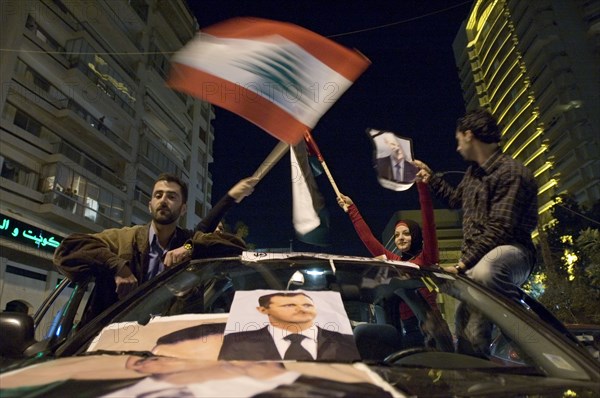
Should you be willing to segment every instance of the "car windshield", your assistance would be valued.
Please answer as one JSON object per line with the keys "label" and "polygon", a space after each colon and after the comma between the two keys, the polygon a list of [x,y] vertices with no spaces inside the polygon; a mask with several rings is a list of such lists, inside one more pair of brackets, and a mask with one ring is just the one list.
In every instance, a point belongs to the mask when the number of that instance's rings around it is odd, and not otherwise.
{"label": "car windshield", "polygon": [[[130,303],[103,329],[119,330],[130,336],[139,336],[137,330],[157,319],[182,319],[176,316],[195,314],[199,317],[209,315],[221,322],[227,322],[236,295],[259,290],[315,292],[334,292],[342,299],[344,316],[348,319],[362,361],[399,366],[433,367],[455,369],[478,368],[492,372],[500,367],[507,369],[513,368],[522,373],[539,374],[572,379],[589,379],[574,355],[556,343],[557,334],[549,334],[531,321],[542,322],[528,307],[500,299],[466,279],[441,272],[420,269],[412,264],[351,257],[294,253],[279,254],[247,252],[237,258],[194,260],[184,267],[166,272],[131,298]],[[457,306],[461,301],[480,312],[493,326],[494,336],[502,336],[504,346],[493,348],[490,356],[486,358],[455,352],[456,338],[454,315]],[[141,345],[130,344],[103,347],[93,344],[87,348],[89,352],[109,350],[150,350],[153,344]],[[410,336],[407,319],[402,313],[407,311],[412,313],[419,328],[419,337]],[[261,328],[263,321],[238,325],[236,331]],[[247,303],[248,312],[254,313],[257,303]],[[426,299],[428,291],[434,300]],[[518,360],[510,357],[517,354]],[[136,338],[129,343],[140,341]]]}
{"label": "car windshield", "polygon": [[158,288],[150,294],[151,299],[143,298],[133,306],[123,311],[115,321],[122,322],[130,321],[142,323],[148,322],[148,317],[195,313],[210,314],[229,313],[235,291],[247,291],[263,289],[281,290],[332,291],[340,293],[346,311],[353,326],[362,323],[376,323],[385,321],[386,316],[383,312],[386,296],[390,296],[389,287],[384,285],[393,277],[397,280],[405,280],[420,287],[424,286],[419,279],[419,271],[414,268],[400,267],[386,263],[358,261],[350,257],[330,256],[325,255],[321,258],[299,254],[291,255],[278,255],[262,253],[245,253],[242,259],[224,259],[200,261],[194,261],[184,270],[161,282]]}

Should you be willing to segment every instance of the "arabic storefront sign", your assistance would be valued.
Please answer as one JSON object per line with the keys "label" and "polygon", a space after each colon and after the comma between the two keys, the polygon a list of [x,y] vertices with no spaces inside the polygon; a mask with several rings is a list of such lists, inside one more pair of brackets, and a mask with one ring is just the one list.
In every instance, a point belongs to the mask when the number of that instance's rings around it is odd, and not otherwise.
{"label": "arabic storefront sign", "polygon": [[16,220],[1,213],[0,218],[0,237],[23,244],[30,247],[46,251],[52,253],[59,245],[63,238],[57,235],[30,224]]}

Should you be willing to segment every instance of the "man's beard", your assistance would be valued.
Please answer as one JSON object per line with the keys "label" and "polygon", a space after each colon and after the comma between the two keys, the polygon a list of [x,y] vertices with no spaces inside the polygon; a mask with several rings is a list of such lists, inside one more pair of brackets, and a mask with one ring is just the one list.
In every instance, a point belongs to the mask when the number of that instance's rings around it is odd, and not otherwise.
{"label": "man's beard", "polygon": [[[152,216],[153,220],[158,224],[163,225],[168,225],[176,222],[179,217],[180,211],[172,211],[167,208],[161,208],[153,211]],[[163,215],[159,213],[163,210],[166,210],[166,214]]]}

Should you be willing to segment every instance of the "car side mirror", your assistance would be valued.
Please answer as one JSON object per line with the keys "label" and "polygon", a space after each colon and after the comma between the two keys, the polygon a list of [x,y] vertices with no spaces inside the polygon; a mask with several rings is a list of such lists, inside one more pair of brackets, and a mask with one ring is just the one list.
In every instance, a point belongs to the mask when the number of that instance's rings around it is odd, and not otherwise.
{"label": "car side mirror", "polygon": [[22,358],[26,349],[35,343],[34,332],[34,322],[32,317],[27,314],[18,312],[0,312],[0,328],[3,336],[0,340],[0,356],[8,358]]}

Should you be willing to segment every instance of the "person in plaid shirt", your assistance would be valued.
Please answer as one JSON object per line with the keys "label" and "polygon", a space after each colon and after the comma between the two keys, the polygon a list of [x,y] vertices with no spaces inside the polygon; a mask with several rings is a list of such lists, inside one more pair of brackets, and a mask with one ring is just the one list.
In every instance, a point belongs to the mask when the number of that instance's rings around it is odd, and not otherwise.
{"label": "person in plaid shirt", "polygon": [[[423,162],[415,160],[415,165],[420,168],[417,178],[429,185],[434,193],[451,207],[463,209],[463,241],[460,259],[456,266],[447,270],[453,273],[463,273],[472,279],[512,299],[520,300],[519,287],[527,280],[535,262],[536,254],[531,235],[537,225],[537,185],[531,171],[502,151],[500,147],[501,133],[494,116],[484,109],[475,109],[458,119],[456,130],[457,150],[466,161],[472,162],[460,183],[456,187],[444,180],[442,175],[436,174]],[[466,305],[461,304],[457,310],[456,319],[458,343],[457,351],[483,356],[488,354],[491,337],[491,327],[481,314],[470,311]]]}

